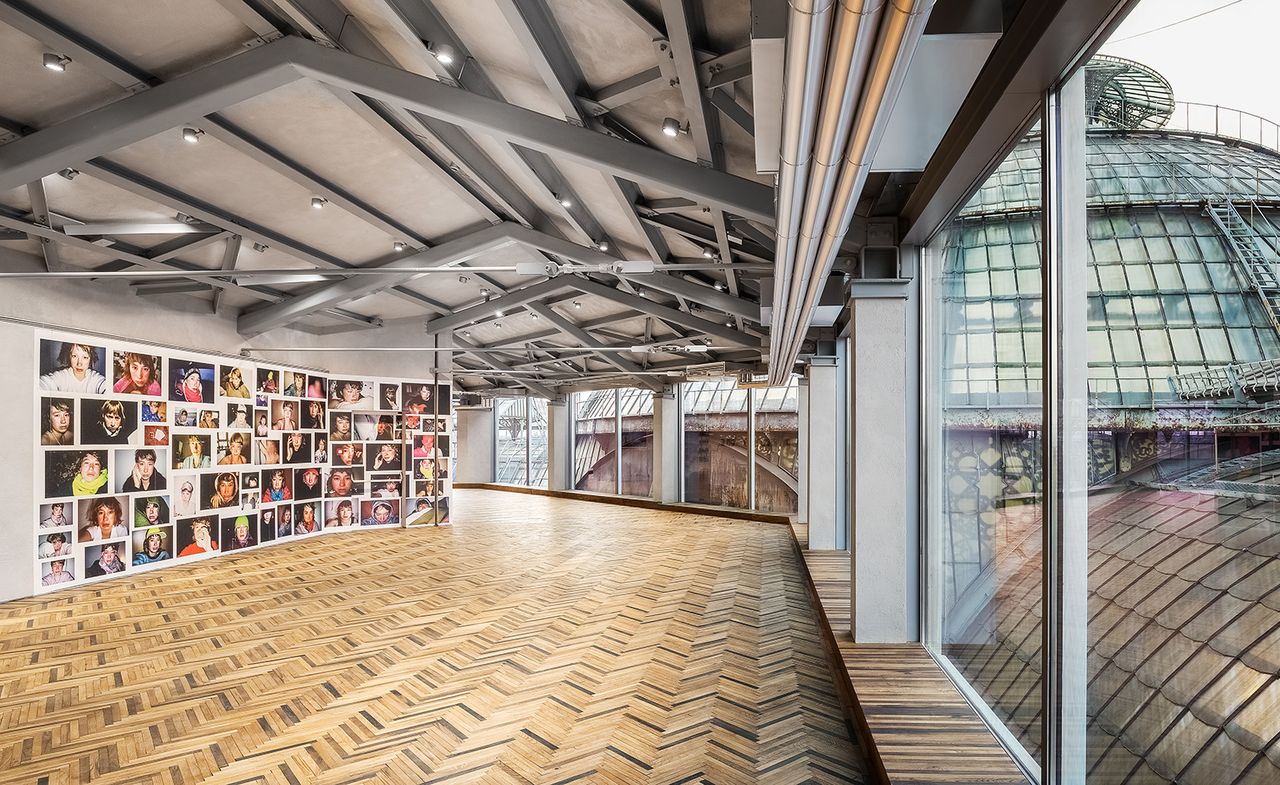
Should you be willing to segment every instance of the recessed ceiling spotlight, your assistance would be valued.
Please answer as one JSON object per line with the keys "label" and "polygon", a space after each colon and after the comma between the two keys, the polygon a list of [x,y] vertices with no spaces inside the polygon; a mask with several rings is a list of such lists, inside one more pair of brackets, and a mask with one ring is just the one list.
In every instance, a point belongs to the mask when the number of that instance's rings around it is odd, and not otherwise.
{"label": "recessed ceiling spotlight", "polygon": [[192,127],[184,127],[181,134],[183,140],[189,143],[198,143],[205,132],[200,129]]}
{"label": "recessed ceiling spotlight", "polygon": [[326,198],[318,196],[313,196],[310,202],[312,209],[321,209],[329,202]]}
{"label": "recessed ceiling spotlight", "polygon": [[566,208],[571,208],[573,205],[573,201],[568,197],[557,194],[553,194],[554,197],[562,207]]}
{"label": "recessed ceiling spotlight", "polygon": [[396,241],[392,244],[395,251],[400,252],[404,251],[407,247],[406,243],[400,241]]}
{"label": "recessed ceiling spotlight", "polygon": [[670,117],[665,117],[662,122],[661,126],[661,130],[664,135],[674,138],[683,133],[687,133],[687,129],[681,125],[677,119]]}
{"label": "recessed ceiling spotlight", "polygon": [[600,240],[595,243],[596,249],[602,252],[608,252],[610,245],[606,240]]}
{"label": "recessed ceiling spotlight", "polygon": [[73,180],[82,173],[79,170],[72,168],[64,168],[58,172],[58,174],[68,180]]}
{"label": "recessed ceiling spotlight", "polygon": [[500,317],[504,316],[504,312],[500,310],[495,313],[495,317]]}
{"label": "recessed ceiling spotlight", "polygon": [[65,72],[66,66],[72,62],[71,58],[51,52],[45,52],[42,57],[42,63],[45,68],[57,72]]}

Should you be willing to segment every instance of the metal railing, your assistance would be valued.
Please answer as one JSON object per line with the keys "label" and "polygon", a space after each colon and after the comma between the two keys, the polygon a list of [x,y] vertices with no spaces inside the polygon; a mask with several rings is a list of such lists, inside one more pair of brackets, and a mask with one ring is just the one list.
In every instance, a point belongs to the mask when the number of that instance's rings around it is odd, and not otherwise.
{"label": "metal railing", "polygon": [[1243,142],[1263,148],[1280,154],[1280,124],[1254,114],[1232,108],[1193,102],[1176,101],[1172,112],[1163,128],[1172,131],[1184,131]]}

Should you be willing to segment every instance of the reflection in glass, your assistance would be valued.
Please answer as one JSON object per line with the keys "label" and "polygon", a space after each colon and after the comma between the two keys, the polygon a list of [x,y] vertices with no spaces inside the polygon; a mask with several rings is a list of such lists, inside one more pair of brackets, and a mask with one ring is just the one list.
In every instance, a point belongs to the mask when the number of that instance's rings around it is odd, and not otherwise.
{"label": "reflection in glass", "polygon": [[495,404],[495,416],[497,433],[495,478],[498,483],[525,485],[528,479],[526,459],[528,419],[527,414],[527,398],[498,398]]}
{"label": "reflection in glass", "polygon": [[617,395],[614,389],[573,394],[574,420],[573,485],[576,490],[606,493],[617,493],[616,438]]}

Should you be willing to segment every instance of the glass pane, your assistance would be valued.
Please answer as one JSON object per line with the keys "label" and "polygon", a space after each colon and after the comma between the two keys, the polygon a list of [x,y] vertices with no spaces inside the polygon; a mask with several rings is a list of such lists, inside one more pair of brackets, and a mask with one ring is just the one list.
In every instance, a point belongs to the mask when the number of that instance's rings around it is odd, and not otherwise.
{"label": "glass pane", "polygon": [[496,447],[497,459],[495,475],[498,483],[525,485],[528,481],[526,460],[527,436],[528,431],[527,402],[525,398],[498,398],[495,404],[497,435]]}
{"label": "glass pane", "polygon": [[736,379],[715,380],[682,384],[684,457],[684,485],[686,502],[745,508],[750,506],[748,483],[749,432],[746,391],[737,389]]}
{"label": "glass pane", "polygon": [[[974,202],[938,235],[931,248],[935,342],[941,349],[940,407],[934,464],[940,475],[941,508],[930,514],[931,539],[940,545],[931,574],[937,576],[941,621],[936,646],[1028,752],[1037,756],[1041,747],[1039,665],[1041,478],[1040,459],[1041,353],[1040,260],[1038,254],[1020,259],[1018,285],[1006,281],[1007,272],[974,267],[973,256],[957,245],[960,236],[980,227],[1008,227],[1015,236],[1031,234],[1041,221],[1038,206],[1011,214],[1000,205]],[[1094,319],[1134,324],[1133,306],[1126,295],[1095,303]],[[1103,291],[1129,292],[1122,264],[1104,266]],[[1039,152],[1039,138],[1023,142],[1017,150]],[[995,178],[1012,168],[1016,155],[998,166]],[[1114,238],[1103,256],[1120,259]],[[991,309],[994,320],[972,318]],[[1015,321],[1004,316],[1010,308],[1021,316]],[[991,280],[991,290],[969,283]],[[1109,224],[1096,227],[1115,238]],[[1027,191],[1020,198],[1023,203],[1038,192]],[[965,287],[953,286],[963,276]]]}
{"label": "glass pane", "polygon": [[616,462],[616,398],[614,389],[573,394],[574,426],[573,485],[575,490],[589,491],[613,494],[617,493]]}
{"label": "glass pane", "polygon": [[755,435],[756,478],[755,508],[760,511],[774,513],[795,513],[798,509],[799,436],[798,423],[798,382],[794,379],[785,387],[764,388],[753,391],[756,397]]}
{"label": "glass pane", "polygon": [[645,389],[619,389],[622,415],[622,495],[650,496],[652,491],[653,392]]}
{"label": "glass pane", "polygon": [[548,405],[546,399],[536,398],[528,398],[528,420],[530,455],[530,473],[528,484],[534,487],[546,488],[548,481]]}

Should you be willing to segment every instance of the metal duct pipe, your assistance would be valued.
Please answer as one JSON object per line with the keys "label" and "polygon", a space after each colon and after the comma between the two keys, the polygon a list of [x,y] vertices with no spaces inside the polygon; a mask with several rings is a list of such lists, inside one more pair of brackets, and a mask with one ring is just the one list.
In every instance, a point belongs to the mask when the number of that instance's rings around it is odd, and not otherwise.
{"label": "metal duct pipe", "polygon": [[776,334],[788,295],[790,272],[785,265],[794,256],[799,234],[802,207],[809,175],[828,44],[830,37],[832,0],[789,0],[787,47],[784,80],[784,113],[781,138],[776,230],[775,281],[772,304],[772,331]]}
{"label": "metal duct pipe", "polygon": [[923,31],[934,0],[895,0],[883,14],[876,46],[843,158],[841,169],[817,245],[807,281],[801,283],[800,307],[788,313],[784,322],[781,337],[775,329],[771,346],[770,383],[779,384],[784,382],[799,353],[814,304],[832,267],[841,242],[852,218],[859,193],[865,182],[870,158],[887,122],[888,112],[905,77],[906,67]]}
{"label": "metal duct pipe", "polygon": [[836,16],[823,85],[823,100],[813,152],[813,161],[804,196],[800,235],[792,255],[786,257],[789,275],[787,284],[786,317],[781,323],[781,346],[787,346],[791,320],[801,304],[817,253],[818,241],[830,210],[850,132],[872,56],[872,48],[883,3],[879,0],[842,0]]}

